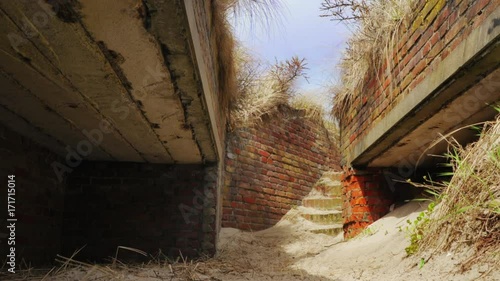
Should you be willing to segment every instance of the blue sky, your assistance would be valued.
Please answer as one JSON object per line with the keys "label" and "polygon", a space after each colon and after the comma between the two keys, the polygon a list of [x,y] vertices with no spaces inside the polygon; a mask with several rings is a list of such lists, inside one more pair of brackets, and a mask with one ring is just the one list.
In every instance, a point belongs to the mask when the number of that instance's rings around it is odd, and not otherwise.
{"label": "blue sky", "polygon": [[276,60],[284,60],[296,55],[307,60],[307,73],[309,83],[302,78],[297,84],[297,92],[318,97],[323,95],[325,91],[325,86],[338,79],[338,73],[337,64],[345,47],[345,42],[350,33],[344,24],[331,21],[327,18],[320,17],[321,11],[319,10],[322,0],[283,0],[282,15],[280,23],[271,23],[270,28],[266,28],[261,25],[251,28],[246,24],[236,23],[236,34],[240,41],[250,50],[253,55],[271,63]]}

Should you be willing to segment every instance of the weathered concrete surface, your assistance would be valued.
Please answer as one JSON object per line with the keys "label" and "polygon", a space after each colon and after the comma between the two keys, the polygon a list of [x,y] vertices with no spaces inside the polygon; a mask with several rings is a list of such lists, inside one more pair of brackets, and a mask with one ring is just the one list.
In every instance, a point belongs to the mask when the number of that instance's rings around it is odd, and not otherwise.
{"label": "weathered concrete surface", "polygon": [[[394,162],[398,167],[402,166],[429,165],[436,161],[440,161],[440,159],[435,157],[427,157],[431,154],[441,154],[446,151],[449,143],[442,138],[447,132],[454,132],[447,137],[453,137],[460,143],[467,143],[476,138],[478,132],[469,128],[464,127],[482,122],[486,120],[492,120],[498,112],[490,105],[499,100],[500,86],[500,69],[497,69],[456,99],[447,104],[443,105],[439,112],[435,114],[404,137],[398,141],[396,145],[390,148],[373,160],[369,165],[375,167],[383,167],[394,166]],[[432,141],[439,141],[439,143],[432,143],[433,147],[430,147]]]}
{"label": "weathered concrete surface", "polygon": [[[426,154],[422,154],[439,135],[447,133],[459,127],[481,121],[493,119],[495,112],[490,105],[500,100],[500,90],[498,68],[500,64],[500,27],[496,23],[500,17],[500,8],[497,9],[447,56],[430,74],[407,95],[379,122],[368,133],[352,150],[346,159],[354,166],[364,166],[381,167],[422,164],[427,163]],[[464,130],[454,135],[461,140],[467,140],[475,136],[476,132],[468,130]],[[432,152],[436,154],[444,152],[445,145],[433,147]]]}
{"label": "weathered concrete surface", "polygon": [[187,17],[191,31],[192,45],[192,51],[196,57],[196,65],[199,70],[200,80],[204,90],[204,96],[207,106],[207,110],[209,114],[213,132],[215,136],[215,143],[220,159],[224,159],[224,142],[220,141],[225,139],[226,127],[225,117],[226,119],[226,110],[223,108],[222,95],[231,95],[234,93],[223,93],[217,90],[220,86],[221,80],[218,73],[212,70],[217,68],[217,63],[214,58],[218,56],[220,48],[216,47],[217,42],[214,42],[214,23],[212,14],[212,20],[208,17],[203,15],[214,9],[211,6],[213,2],[206,1],[184,0]]}
{"label": "weathered concrete surface", "polygon": [[[192,45],[192,51],[196,57],[196,64],[199,70],[199,76],[205,95],[203,96],[206,102],[214,137],[215,144],[218,155],[218,159],[221,159],[218,164],[218,176],[217,180],[218,184],[224,182],[224,178],[225,162],[221,160],[225,158],[226,119],[226,113],[223,107],[223,99],[222,95],[233,94],[216,90],[220,87],[220,78],[217,72],[212,71],[217,68],[214,59],[220,50],[214,46],[214,38],[213,23],[213,15],[212,20],[207,16],[202,16],[212,9],[211,4],[214,3],[210,1],[184,0],[187,17],[191,31]],[[221,192],[222,188],[216,188],[216,213],[215,232],[218,236],[222,223],[222,196]]]}
{"label": "weathered concrete surface", "polygon": [[[198,163],[218,160],[215,142],[220,136],[214,133],[204,96],[207,92],[202,87],[194,55],[190,50],[191,40],[190,29],[183,3],[178,1],[99,1],[95,0],[75,1],[52,1],[52,6],[44,1],[1,1],[0,2],[0,33],[5,40],[0,40],[0,121],[21,134],[30,137],[62,156],[66,155],[68,145],[90,160],[110,160],[161,163]],[[82,141],[92,141],[92,147],[82,148]]]}

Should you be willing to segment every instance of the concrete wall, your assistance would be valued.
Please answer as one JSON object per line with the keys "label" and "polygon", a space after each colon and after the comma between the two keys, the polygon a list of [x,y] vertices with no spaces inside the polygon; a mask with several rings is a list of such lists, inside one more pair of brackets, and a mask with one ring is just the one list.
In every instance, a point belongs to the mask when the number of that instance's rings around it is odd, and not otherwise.
{"label": "concrete wall", "polygon": [[[178,256],[180,251],[184,257],[195,257],[202,253],[211,254],[215,253],[215,213],[217,169],[211,165],[170,165],[133,163],[89,162],[81,165],[69,178],[65,201],[63,240],[63,254],[69,255],[82,246],[87,245],[76,258],[100,261],[114,255],[118,246],[133,247],[154,254],[159,251],[170,256]],[[123,250],[120,259],[139,259],[141,256]]]}
{"label": "concrete wall", "polygon": [[[17,266],[23,260],[34,265],[47,264],[52,262],[56,254],[60,253],[63,210],[64,206],[64,182],[59,181],[51,166],[54,161],[60,161],[59,157],[47,150],[42,148],[30,140],[6,128],[0,124],[0,178],[1,182],[0,201],[0,250],[3,261],[10,252],[10,247],[15,247],[16,261]],[[6,227],[12,222],[7,222],[7,197],[8,175],[15,175],[15,195],[9,197],[14,197],[15,216],[10,218],[15,218],[15,245],[7,245],[10,233]]]}
{"label": "concrete wall", "polygon": [[310,192],[312,187],[325,171],[332,169],[339,170],[339,158],[336,147],[332,145],[327,132],[323,126],[303,117],[303,112],[283,106],[276,115],[265,118],[262,123],[251,128],[238,129],[228,135],[225,181],[223,188],[223,215],[222,226],[227,227],[233,227],[246,230],[258,230],[270,227],[277,223],[286,212],[293,206],[300,205],[302,198]]}

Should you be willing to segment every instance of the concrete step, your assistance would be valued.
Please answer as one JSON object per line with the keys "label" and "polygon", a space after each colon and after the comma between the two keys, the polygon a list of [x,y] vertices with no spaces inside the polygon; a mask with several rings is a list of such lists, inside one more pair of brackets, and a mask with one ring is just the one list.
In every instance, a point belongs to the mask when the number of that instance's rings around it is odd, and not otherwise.
{"label": "concrete step", "polygon": [[299,207],[300,212],[302,217],[307,220],[321,225],[330,225],[338,223],[342,223],[342,211],[336,210],[320,210],[313,208],[303,207]]}
{"label": "concrete step", "polygon": [[340,184],[335,186],[329,185],[324,187],[324,194],[325,196],[334,197],[340,197],[342,194],[342,187]]}
{"label": "concrete step", "polygon": [[342,203],[342,199],[339,197],[330,198],[328,197],[321,197],[313,198],[315,197],[311,198],[306,198],[302,200],[302,206],[307,207],[314,208],[320,210],[341,210]]}
{"label": "concrete step", "polygon": [[331,225],[319,226],[311,229],[308,231],[319,234],[324,234],[332,236],[336,236],[343,231],[343,228],[341,224],[333,224],[335,225]]}
{"label": "concrete step", "polygon": [[323,174],[322,177],[326,177],[333,181],[337,181],[340,182],[342,178],[343,173],[341,172],[327,172]]}
{"label": "concrete step", "polygon": [[312,188],[318,191],[325,196],[334,197],[340,197],[342,194],[342,185],[340,180],[343,173],[327,172],[322,175],[322,176]]}

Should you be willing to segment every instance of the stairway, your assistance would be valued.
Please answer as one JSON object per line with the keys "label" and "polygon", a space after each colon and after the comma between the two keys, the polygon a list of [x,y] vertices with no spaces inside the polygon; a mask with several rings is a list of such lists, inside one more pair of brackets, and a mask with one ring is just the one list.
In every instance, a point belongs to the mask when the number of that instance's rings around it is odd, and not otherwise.
{"label": "stairway", "polygon": [[326,172],[323,175],[314,186],[310,194],[302,200],[302,206],[298,207],[299,212],[303,218],[309,221],[311,226],[308,230],[314,233],[321,233],[333,236],[337,235],[343,231],[342,206],[342,201],[341,197],[342,193],[342,188],[340,180],[342,173]]}

